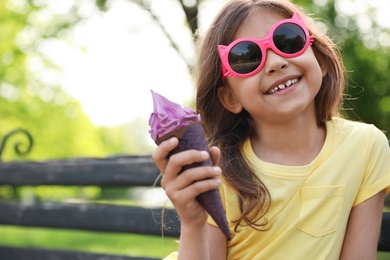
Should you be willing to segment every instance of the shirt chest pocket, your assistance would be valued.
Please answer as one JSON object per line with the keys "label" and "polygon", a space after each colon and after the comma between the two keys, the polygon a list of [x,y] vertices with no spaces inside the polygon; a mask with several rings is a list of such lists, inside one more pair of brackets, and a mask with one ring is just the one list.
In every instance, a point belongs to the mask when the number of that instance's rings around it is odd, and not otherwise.
{"label": "shirt chest pocket", "polygon": [[318,237],[323,236],[336,231],[339,224],[341,214],[345,195],[345,186],[313,186],[309,187],[301,187],[301,207],[298,228],[303,231],[313,236]]}

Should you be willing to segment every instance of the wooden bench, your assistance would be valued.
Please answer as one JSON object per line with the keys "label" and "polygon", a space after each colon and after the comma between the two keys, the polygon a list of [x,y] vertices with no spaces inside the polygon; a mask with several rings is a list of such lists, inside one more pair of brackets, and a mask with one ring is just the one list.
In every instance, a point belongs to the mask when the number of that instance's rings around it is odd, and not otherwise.
{"label": "wooden bench", "polygon": [[[38,227],[111,232],[155,235],[162,236],[161,219],[161,209],[154,209],[131,206],[124,206],[88,203],[47,203],[25,204],[17,202],[0,201],[0,225],[9,225],[31,227]],[[0,185],[24,186],[29,185],[51,185],[117,187],[152,187],[159,173],[149,156],[122,156],[99,159],[89,158],[65,160],[56,160],[41,162],[20,162],[0,163]],[[0,246],[0,260],[25,260],[44,259],[67,260],[75,259],[90,260],[103,259],[108,260],[153,259],[149,258],[79,252],[60,250],[51,250],[35,248],[20,248],[4,246]],[[379,251],[390,251],[390,213],[383,213],[383,219],[381,237],[378,247]],[[164,236],[178,237],[180,232],[180,224],[174,209],[165,209],[164,218],[169,220],[169,229],[164,229]]]}
{"label": "wooden bench", "polygon": [[[173,209],[166,208],[164,212],[164,222],[167,222],[168,228],[162,234],[161,221],[161,208],[145,208],[134,206],[125,206],[91,203],[45,203],[25,204],[17,202],[0,201],[0,225],[12,225],[19,226],[53,228],[138,234],[153,235],[169,237],[179,237],[180,225],[177,215]],[[22,162],[0,163],[0,185],[25,186],[50,185],[116,187],[152,187],[159,174],[158,170],[149,156],[125,156],[123,157],[114,157],[101,159],[89,158],[65,160],[54,160],[42,162]],[[80,259],[84,260],[93,259],[115,260],[154,259],[148,258],[100,254],[31,248],[19,248],[0,246],[0,260],[30,260],[37,259],[41,260],[50,259],[61,260]]]}

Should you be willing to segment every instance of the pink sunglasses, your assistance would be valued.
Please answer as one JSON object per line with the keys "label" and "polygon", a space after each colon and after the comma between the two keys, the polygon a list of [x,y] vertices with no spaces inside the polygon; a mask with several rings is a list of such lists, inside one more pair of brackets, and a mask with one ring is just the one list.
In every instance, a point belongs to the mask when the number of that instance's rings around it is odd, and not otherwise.
{"label": "pink sunglasses", "polygon": [[219,55],[222,62],[222,78],[229,77],[249,77],[259,72],[264,65],[266,58],[266,53],[267,49],[270,49],[280,56],[287,58],[297,57],[305,52],[309,45],[312,45],[315,36],[310,36],[307,28],[299,15],[295,13],[292,18],[281,20],[272,27],[266,37],[262,39],[250,38],[241,38],[234,41],[227,46],[221,45],[218,46]]}

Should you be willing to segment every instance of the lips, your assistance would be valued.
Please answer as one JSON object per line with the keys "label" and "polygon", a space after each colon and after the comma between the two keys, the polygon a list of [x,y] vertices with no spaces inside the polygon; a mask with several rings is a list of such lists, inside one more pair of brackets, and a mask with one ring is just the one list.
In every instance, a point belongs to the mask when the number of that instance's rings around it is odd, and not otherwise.
{"label": "lips", "polygon": [[266,94],[273,94],[281,90],[283,90],[295,84],[299,81],[299,78],[293,78],[288,80],[284,83],[279,84],[276,86],[267,91]]}

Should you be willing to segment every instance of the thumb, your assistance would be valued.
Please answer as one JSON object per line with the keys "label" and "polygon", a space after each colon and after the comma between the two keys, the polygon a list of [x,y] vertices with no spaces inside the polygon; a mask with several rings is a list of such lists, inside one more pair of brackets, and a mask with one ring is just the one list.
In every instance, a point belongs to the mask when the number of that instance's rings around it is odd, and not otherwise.
{"label": "thumb", "polygon": [[221,152],[219,148],[215,146],[214,146],[210,148],[211,159],[212,159],[214,165],[218,165],[219,163],[220,158],[221,154]]}

